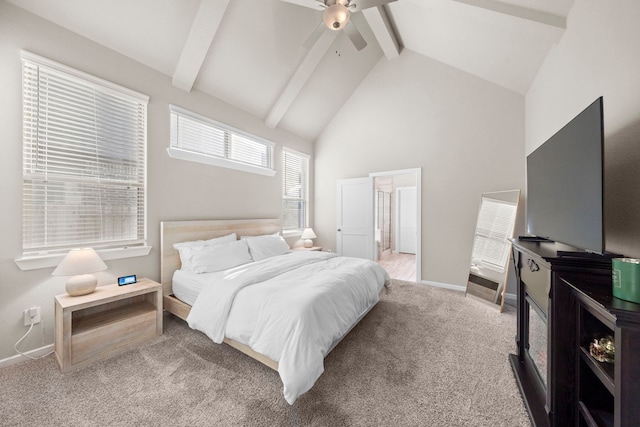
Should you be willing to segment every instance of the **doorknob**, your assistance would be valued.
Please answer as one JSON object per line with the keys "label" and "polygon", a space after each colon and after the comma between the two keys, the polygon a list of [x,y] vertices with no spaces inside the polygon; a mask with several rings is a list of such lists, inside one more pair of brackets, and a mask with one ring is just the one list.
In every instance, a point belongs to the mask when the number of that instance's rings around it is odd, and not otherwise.
{"label": "doorknob", "polygon": [[341,229],[337,229],[338,232],[341,232]]}

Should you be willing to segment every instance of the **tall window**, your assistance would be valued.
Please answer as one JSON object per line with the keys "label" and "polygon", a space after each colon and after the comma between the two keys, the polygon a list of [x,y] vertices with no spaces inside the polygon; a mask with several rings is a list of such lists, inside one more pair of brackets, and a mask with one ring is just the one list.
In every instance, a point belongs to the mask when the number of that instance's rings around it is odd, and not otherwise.
{"label": "tall window", "polygon": [[282,227],[285,232],[301,231],[308,225],[309,185],[309,156],[289,149],[284,148],[282,155],[283,177],[282,181],[283,187],[283,205],[282,212],[283,218]]}
{"label": "tall window", "polygon": [[146,235],[146,126],[148,97],[30,53],[22,52],[23,74],[23,255],[28,256],[62,252],[75,247],[116,248],[145,245]]}
{"label": "tall window", "polygon": [[273,164],[273,143],[208,118],[172,105],[170,109],[171,121],[171,131],[169,153],[170,157],[271,176],[275,175]]}

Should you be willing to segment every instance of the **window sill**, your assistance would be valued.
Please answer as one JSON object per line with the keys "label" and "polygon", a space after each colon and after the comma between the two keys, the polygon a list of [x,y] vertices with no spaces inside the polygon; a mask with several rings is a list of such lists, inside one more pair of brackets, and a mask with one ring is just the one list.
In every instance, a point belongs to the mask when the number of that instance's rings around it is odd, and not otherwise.
{"label": "window sill", "polygon": [[[22,272],[23,271],[39,269],[52,267],[56,267],[64,257],[66,254],[61,254],[23,257],[14,260]],[[152,248],[151,246],[136,246],[133,247],[97,250],[97,252],[104,261],[111,260],[145,256],[149,254]]]}
{"label": "window sill", "polygon": [[275,170],[238,162],[228,159],[217,158],[213,156],[197,153],[179,149],[172,147],[166,149],[171,158],[195,162],[214,166],[221,167],[243,171],[272,177],[276,174]]}
{"label": "window sill", "polygon": [[304,230],[289,230],[285,231],[282,231],[282,236],[286,238],[299,237],[302,235],[302,231]]}

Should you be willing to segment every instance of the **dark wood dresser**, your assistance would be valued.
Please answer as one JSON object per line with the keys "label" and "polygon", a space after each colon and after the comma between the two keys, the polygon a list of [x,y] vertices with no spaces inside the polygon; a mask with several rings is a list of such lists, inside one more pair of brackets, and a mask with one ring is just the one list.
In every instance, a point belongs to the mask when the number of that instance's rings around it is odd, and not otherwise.
{"label": "dark wood dresser", "polygon": [[[640,342],[640,305],[620,300],[612,296],[611,259],[585,253],[573,248],[551,242],[514,241],[515,260],[518,286],[516,354],[510,355],[510,362],[534,426],[640,426]],[[614,337],[616,349],[615,363],[598,362],[589,353],[589,342],[608,335]]]}

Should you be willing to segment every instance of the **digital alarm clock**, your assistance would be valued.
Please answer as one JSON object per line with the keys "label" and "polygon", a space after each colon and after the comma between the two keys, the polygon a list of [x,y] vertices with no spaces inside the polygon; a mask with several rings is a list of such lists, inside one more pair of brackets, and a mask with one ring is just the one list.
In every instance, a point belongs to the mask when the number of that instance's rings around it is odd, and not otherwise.
{"label": "digital alarm clock", "polygon": [[128,276],[119,277],[118,280],[118,285],[121,286],[136,283],[137,279],[136,280],[136,275],[126,275]]}

